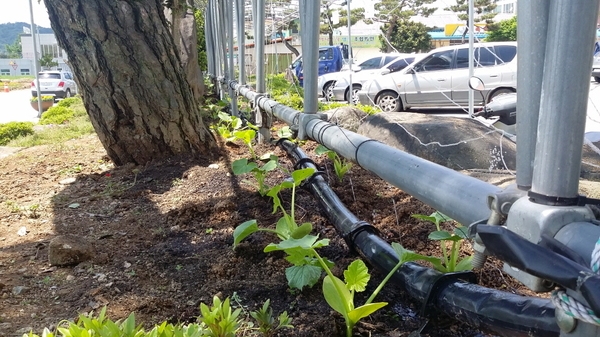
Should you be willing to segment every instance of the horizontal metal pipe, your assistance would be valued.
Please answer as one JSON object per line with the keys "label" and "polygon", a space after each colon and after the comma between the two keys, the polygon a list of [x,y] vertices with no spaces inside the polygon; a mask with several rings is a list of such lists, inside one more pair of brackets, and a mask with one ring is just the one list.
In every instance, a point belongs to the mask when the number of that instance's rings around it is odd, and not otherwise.
{"label": "horizontal metal pipe", "polygon": [[489,217],[490,212],[487,202],[488,196],[502,191],[499,187],[465,175],[453,170],[418,157],[361,135],[349,131],[327,122],[316,120],[308,120],[305,130],[308,136],[344,157],[353,161],[381,178],[464,225],[468,225],[472,223]]}
{"label": "horizontal metal pipe", "polygon": [[[308,119],[303,129],[308,137],[336,152],[343,157],[354,162],[407,193],[466,226],[472,223],[489,217],[490,213],[487,203],[488,196],[502,191],[499,187],[465,175],[453,170],[412,155],[390,146],[339,127],[334,124],[317,119]],[[298,125],[301,113],[264,96],[260,96],[250,88],[238,84],[233,80],[229,85],[251,101],[256,101],[260,107],[290,125]]]}

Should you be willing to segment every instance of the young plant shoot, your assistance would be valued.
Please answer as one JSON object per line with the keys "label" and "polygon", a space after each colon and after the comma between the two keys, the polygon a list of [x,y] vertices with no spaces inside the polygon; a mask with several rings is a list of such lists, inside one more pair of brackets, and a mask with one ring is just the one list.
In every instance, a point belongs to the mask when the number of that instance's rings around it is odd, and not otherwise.
{"label": "young plant shoot", "polygon": [[342,158],[335,152],[320,144],[315,149],[315,153],[318,155],[326,154],[331,161],[333,162],[334,166],[334,170],[337,177],[340,182],[343,181],[345,174],[352,168],[352,163]]}

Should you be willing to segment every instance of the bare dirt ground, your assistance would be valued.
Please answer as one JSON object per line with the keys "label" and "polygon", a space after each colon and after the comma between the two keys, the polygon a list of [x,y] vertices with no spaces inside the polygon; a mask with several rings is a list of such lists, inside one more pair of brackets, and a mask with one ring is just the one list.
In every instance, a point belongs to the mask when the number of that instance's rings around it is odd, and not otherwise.
{"label": "bare dirt ground", "polygon": [[[234,251],[232,234],[235,226],[249,219],[257,219],[261,226],[272,226],[279,216],[272,214],[271,200],[259,196],[255,189],[230,173],[231,162],[248,155],[245,147],[233,144],[223,145],[224,152],[212,159],[194,158],[176,158],[139,167],[114,167],[95,135],[56,146],[43,146],[25,149],[0,160],[0,336],[19,336],[31,330],[40,333],[44,327],[52,328],[63,319],[75,320],[80,313],[87,313],[106,306],[109,317],[114,320],[122,319],[135,312],[137,320],[148,328],[161,321],[192,322],[198,318],[200,302],[210,303],[213,296],[236,296],[235,306],[243,305],[246,310],[256,310],[269,298],[276,314],[286,310],[293,319],[294,329],[281,331],[280,336],[340,336],[344,330],[344,320],[325,303],[319,285],[299,292],[288,289],[284,272],[288,265],[281,255],[263,253],[263,248],[271,239],[267,234],[254,234]],[[388,242],[400,242],[407,248],[428,254],[439,255],[439,245],[426,237],[435,228],[433,224],[412,218],[412,214],[431,214],[434,210],[355,165],[341,184],[330,177],[334,190],[356,216],[375,225]],[[408,336],[426,321],[417,314],[421,308],[398,289],[388,285],[378,298],[391,304],[357,325],[356,334],[362,336]],[[318,235],[331,239],[331,244],[322,250],[322,254],[336,263],[338,275],[356,256],[336,234],[334,228],[320,212],[317,204],[308,191],[298,192],[297,213],[302,222],[311,221]],[[75,235],[90,242],[94,249],[92,260],[64,267],[50,266],[48,259],[49,240],[64,234]],[[432,318],[435,327],[423,336],[488,336],[485,332],[437,316]],[[497,263],[478,273],[481,284],[514,292],[519,292],[517,283],[501,273]],[[307,142],[305,151],[331,173],[331,163],[311,152],[315,144]],[[280,150],[272,148],[284,166],[291,168],[292,164]],[[284,179],[283,173],[275,173],[268,182],[277,183]],[[373,289],[382,276],[375,272],[369,290]]]}

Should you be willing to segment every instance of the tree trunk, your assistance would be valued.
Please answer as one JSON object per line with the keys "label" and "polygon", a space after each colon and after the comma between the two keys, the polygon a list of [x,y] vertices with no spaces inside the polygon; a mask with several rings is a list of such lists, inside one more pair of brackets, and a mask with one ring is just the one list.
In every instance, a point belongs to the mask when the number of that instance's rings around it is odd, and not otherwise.
{"label": "tree trunk", "polygon": [[388,28],[385,34],[385,41],[387,45],[387,47],[386,52],[389,53],[393,51],[393,47],[390,42],[390,39],[395,27],[396,27],[397,23],[397,19],[393,18],[389,21]]}
{"label": "tree trunk", "polygon": [[118,166],[127,163],[144,164],[150,161],[188,153],[208,155],[216,148],[216,141],[204,123],[188,82],[159,0],[44,0],[59,45],[67,52],[84,104],[96,131],[111,160]]}
{"label": "tree trunk", "polygon": [[198,61],[197,36],[197,29],[194,14],[194,5],[193,0],[174,0],[171,10],[164,11],[171,15],[166,18],[172,23],[171,27],[173,38],[178,48],[180,59],[190,85],[194,94],[197,104],[202,104],[204,93],[204,86],[202,74]]}

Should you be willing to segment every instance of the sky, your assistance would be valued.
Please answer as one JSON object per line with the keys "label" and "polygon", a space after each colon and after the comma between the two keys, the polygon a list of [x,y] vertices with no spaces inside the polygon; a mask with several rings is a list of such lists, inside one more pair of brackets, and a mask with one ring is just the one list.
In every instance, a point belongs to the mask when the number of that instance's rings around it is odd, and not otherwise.
{"label": "sky", "polygon": [[[31,23],[29,0],[0,0],[0,23],[22,22]],[[38,0],[31,0],[33,11],[34,21],[36,25],[43,27],[50,28],[50,23],[46,9],[43,3],[38,4]]]}

